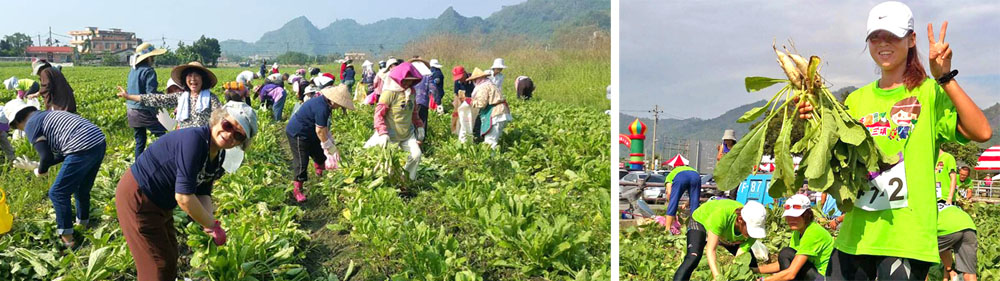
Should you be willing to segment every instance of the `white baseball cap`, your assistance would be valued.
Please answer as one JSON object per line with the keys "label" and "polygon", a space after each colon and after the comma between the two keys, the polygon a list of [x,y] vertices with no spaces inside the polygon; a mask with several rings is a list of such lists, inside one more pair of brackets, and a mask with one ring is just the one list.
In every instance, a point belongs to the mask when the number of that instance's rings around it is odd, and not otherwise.
{"label": "white baseball cap", "polygon": [[877,5],[870,10],[867,22],[867,33],[866,37],[879,30],[885,30],[891,33],[897,37],[903,37],[914,28],[914,23],[913,14],[910,8],[903,3],[895,1],[887,1]]}
{"label": "white baseball cap", "polygon": [[766,209],[762,204],[756,201],[748,201],[742,209],[740,215],[746,223],[748,233],[751,238],[760,239],[766,236],[765,222],[766,218]]}
{"label": "white baseball cap", "polygon": [[784,211],[782,215],[784,217],[798,217],[811,208],[811,202],[809,198],[805,195],[801,194],[797,194],[792,196],[787,200],[783,203]]}

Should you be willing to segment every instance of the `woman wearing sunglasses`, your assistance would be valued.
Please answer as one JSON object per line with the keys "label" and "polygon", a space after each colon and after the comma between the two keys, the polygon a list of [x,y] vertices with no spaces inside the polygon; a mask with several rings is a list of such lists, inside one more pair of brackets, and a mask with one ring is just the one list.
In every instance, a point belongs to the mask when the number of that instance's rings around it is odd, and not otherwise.
{"label": "woman wearing sunglasses", "polygon": [[791,242],[779,251],[777,263],[768,264],[759,268],[759,273],[775,273],[770,276],[759,280],[772,281],[801,280],[824,280],[830,257],[833,250],[833,238],[827,230],[814,221],[815,215],[811,210],[811,203],[807,195],[797,194],[788,199],[784,204],[784,211],[783,216],[792,232]]}
{"label": "woman wearing sunglasses", "polygon": [[208,126],[187,128],[168,133],[153,143],[122,176],[116,191],[116,203],[118,219],[131,254],[135,261],[138,280],[175,280],[177,272],[178,248],[172,210],[178,206],[210,235],[216,245],[224,245],[227,235],[213,214],[215,206],[211,197],[213,185],[230,168],[224,169],[228,150],[239,156],[234,150],[245,150],[250,147],[251,139],[258,133],[257,117],[252,108],[244,103],[231,102],[212,112]]}
{"label": "woman wearing sunglasses", "polygon": [[176,107],[176,114],[175,119],[178,124],[178,128],[196,127],[207,126],[214,110],[220,108],[222,104],[216,95],[210,91],[218,82],[216,76],[207,68],[198,62],[191,63],[173,68],[171,72],[171,81],[183,82],[180,86],[185,92],[171,94],[157,95],[135,95],[129,94],[119,86],[117,96],[126,100],[136,102],[143,106],[162,108],[171,108]]}
{"label": "woman wearing sunglasses", "polygon": [[303,183],[307,180],[309,158],[313,159],[316,176],[321,176],[324,169],[337,169],[339,165],[340,155],[330,130],[330,120],[332,109],[354,110],[354,106],[346,85],[342,84],[337,86],[323,88],[320,92],[320,96],[308,100],[292,115],[286,127],[286,134],[293,157],[292,168],[294,177],[293,184],[293,194],[297,202],[303,202],[307,199],[302,190]]}

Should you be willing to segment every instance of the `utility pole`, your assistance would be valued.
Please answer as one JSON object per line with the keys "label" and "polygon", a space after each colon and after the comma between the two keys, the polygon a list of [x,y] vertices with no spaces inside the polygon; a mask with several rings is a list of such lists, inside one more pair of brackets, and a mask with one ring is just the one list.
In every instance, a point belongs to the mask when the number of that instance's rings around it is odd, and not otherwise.
{"label": "utility pole", "polygon": [[700,167],[701,147],[701,143],[702,142],[698,141],[696,143],[696,150],[694,162],[695,169],[700,171]]}
{"label": "utility pole", "polygon": [[49,46],[51,46],[52,42],[52,35],[51,26],[49,26],[49,34],[47,44]]}
{"label": "utility pole", "polygon": [[[649,112],[653,113],[654,117],[653,137],[652,148],[652,153],[651,158],[655,162],[656,162],[655,154],[656,148],[656,141],[658,136],[657,135],[656,130],[658,126],[658,114],[664,112],[660,110],[659,109],[658,104],[654,105],[654,109],[650,111]],[[652,166],[653,166],[653,170],[655,170],[659,163],[654,163]]]}

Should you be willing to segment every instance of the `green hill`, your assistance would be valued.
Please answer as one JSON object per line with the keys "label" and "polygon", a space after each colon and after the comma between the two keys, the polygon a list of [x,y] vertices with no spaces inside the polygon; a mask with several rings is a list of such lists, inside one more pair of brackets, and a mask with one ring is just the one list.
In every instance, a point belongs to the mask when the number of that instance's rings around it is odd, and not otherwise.
{"label": "green hill", "polygon": [[437,18],[425,19],[403,18],[391,18],[368,24],[360,24],[350,19],[336,21],[321,30],[305,17],[294,18],[277,30],[265,32],[257,42],[247,42],[239,40],[226,40],[219,42],[223,53],[229,55],[247,56],[256,54],[275,55],[290,51],[313,55],[322,54],[338,54],[355,51],[376,54],[400,49],[412,40],[430,35],[449,33],[458,34],[520,34],[532,40],[544,41],[551,39],[556,30],[563,27],[584,26],[596,26],[606,30],[610,30],[610,0],[557,0],[551,1],[529,0],[520,4],[504,7],[487,18],[462,16],[451,7],[446,8]]}

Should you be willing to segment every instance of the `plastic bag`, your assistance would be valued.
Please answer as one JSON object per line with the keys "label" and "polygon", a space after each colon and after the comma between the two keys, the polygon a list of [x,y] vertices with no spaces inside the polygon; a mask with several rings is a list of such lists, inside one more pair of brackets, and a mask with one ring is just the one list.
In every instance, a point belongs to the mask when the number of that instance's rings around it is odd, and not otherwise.
{"label": "plastic bag", "polygon": [[0,234],[8,233],[12,227],[13,217],[9,210],[9,207],[6,201],[6,197],[4,189],[0,189]]}
{"label": "plastic bag", "polygon": [[244,158],[244,153],[242,149],[237,147],[235,148],[227,149],[226,151],[225,158],[222,164],[223,169],[225,169],[227,173],[231,174],[236,172],[236,170],[240,167],[242,162]]}
{"label": "plastic bag", "polygon": [[458,134],[460,142],[464,143],[467,136],[472,135],[474,123],[474,117],[473,108],[467,103],[463,102],[457,110],[458,114]]}
{"label": "plastic bag", "polygon": [[762,262],[766,262],[769,258],[769,252],[767,248],[760,240],[756,240],[754,244],[751,246],[751,250],[753,253],[754,257],[757,257],[758,261]]}

